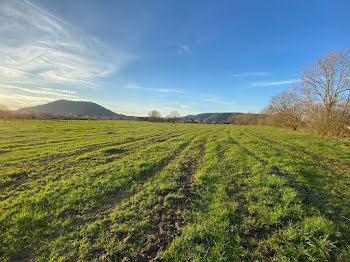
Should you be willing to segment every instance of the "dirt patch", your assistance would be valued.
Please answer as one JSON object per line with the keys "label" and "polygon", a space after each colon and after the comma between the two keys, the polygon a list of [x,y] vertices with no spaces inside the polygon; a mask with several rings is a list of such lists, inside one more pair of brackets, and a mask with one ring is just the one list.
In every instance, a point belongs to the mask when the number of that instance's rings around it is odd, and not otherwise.
{"label": "dirt patch", "polygon": [[[146,237],[147,246],[141,248],[137,257],[131,259],[130,261],[159,261],[162,253],[168,246],[173,238],[180,235],[180,228],[186,225],[186,220],[181,214],[190,208],[192,201],[196,198],[196,194],[192,185],[193,176],[198,169],[200,165],[201,158],[192,158],[189,163],[185,163],[180,175],[177,179],[178,185],[176,189],[172,190],[172,192],[160,192],[163,198],[162,208],[158,209],[151,214],[152,223],[148,231],[151,237],[147,241],[147,237],[142,232],[138,232],[132,237],[136,239],[135,235],[139,235],[139,237]],[[200,156],[204,156],[204,148],[205,142],[201,145],[200,152]]]}

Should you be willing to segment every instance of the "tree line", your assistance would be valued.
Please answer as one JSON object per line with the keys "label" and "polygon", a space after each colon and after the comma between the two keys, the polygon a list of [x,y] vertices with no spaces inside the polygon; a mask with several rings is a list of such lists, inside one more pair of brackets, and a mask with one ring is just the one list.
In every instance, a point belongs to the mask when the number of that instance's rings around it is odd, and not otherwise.
{"label": "tree line", "polygon": [[166,118],[162,118],[161,114],[160,112],[156,110],[153,110],[149,112],[148,117],[148,121],[153,122],[166,122],[175,123],[176,121],[181,119],[180,115],[178,111],[172,111],[168,116],[167,114]]}
{"label": "tree line", "polygon": [[[260,114],[244,113],[246,114],[234,114],[229,118],[227,122],[232,124],[251,125],[269,125],[287,129],[311,132],[324,136],[345,137],[350,137],[350,63],[349,48],[341,51],[335,51],[329,52],[326,56],[318,58],[315,63],[303,68],[300,73],[300,79],[291,85],[288,90],[272,97],[267,107],[262,110]],[[170,114],[167,118],[162,118],[158,111],[150,111],[148,121],[159,122],[176,122],[180,115],[175,111]],[[195,122],[202,123],[206,123],[206,121],[203,120]]]}
{"label": "tree line", "polygon": [[300,80],[292,85],[289,90],[272,97],[270,103],[262,112],[267,115],[262,124],[270,125],[295,130],[310,131],[322,135],[339,137],[350,136],[350,62],[349,49],[337,52],[330,52],[325,56],[318,59],[316,63],[302,69],[300,73]]}

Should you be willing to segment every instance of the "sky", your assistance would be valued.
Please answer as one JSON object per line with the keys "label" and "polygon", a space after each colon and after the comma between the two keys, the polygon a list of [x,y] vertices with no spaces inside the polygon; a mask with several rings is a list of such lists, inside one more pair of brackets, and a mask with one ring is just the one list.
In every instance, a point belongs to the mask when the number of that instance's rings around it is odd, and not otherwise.
{"label": "sky", "polygon": [[150,110],[159,110],[164,117],[175,109],[182,115],[210,112],[258,112],[268,104],[271,97],[287,89],[299,79],[299,71],[333,50],[341,50],[350,46],[350,0],[312,1],[286,1],[258,0],[254,1],[160,0],[139,1],[133,0],[106,0],[102,1],[88,0],[0,0],[0,103],[12,109],[42,104],[59,99],[63,99],[95,102],[117,113],[140,116],[146,116]]}

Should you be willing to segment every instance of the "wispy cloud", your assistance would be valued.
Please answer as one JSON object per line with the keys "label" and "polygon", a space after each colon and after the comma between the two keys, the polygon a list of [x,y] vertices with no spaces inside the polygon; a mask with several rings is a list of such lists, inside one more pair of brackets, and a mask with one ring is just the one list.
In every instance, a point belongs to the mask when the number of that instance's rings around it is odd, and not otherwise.
{"label": "wispy cloud", "polygon": [[30,88],[20,87],[17,86],[0,84],[1,89],[2,88],[5,88],[10,90],[14,90],[23,91],[28,93],[44,95],[51,95],[60,98],[78,98],[72,94],[74,94],[77,92],[69,90],[64,90],[48,88],[34,89]]}
{"label": "wispy cloud", "polygon": [[236,73],[232,74],[232,76],[237,78],[240,77],[245,77],[260,76],[267,76],[271,74],[270,72],[242,72],[240,73]]}
{"label": "wispy cloud", "polygon": [[[1,92],[0,97],[0,104],[4,104],[8,106],[12,109],[16,109],[29,106],[34,106],[40,104],[51,102],[57,100],[57,98],[54,98],[50,96],[40,95],[41,94],[35,95],[31,95],[17,94],[13,93],[3,94]],[[82,99],[77,98],[69,98],[69,100],[73,100],[78,101]]]}
{"label": "wispy cloud", "polygon": [[154,91],[162,93],[183,93],[183,91],[181,90],[175,89],[171,89],[159,88],[161,89],[155,88],[146,88],[147,90]]}
{"label": "wispy cloud", "polygon": [[187,109],[187,110],[192,108],[191,107],[191,106],[186,104],[176,103],[176,106],[184,110]]}
{"label": "wispy cloud", "polygon": [[124,52],[112,51],[103,43],[97,39],[84,33],[79,29],[26,0],[12,0],[10,1],[1,1],[0,6],[0,33],[1,37],[0,48],[0,79],[1,83],[13,84],[15,83],[44,85],[50,83],[55,83],[66,84],[70,86],[95,86],[98,79],[109,75],[117,71],[133,58],[128,54]]}
{"label": "wispy cloud", "polygon": [[140,86],[136,84],[130,83],[128,83],[128,84],[123,87],[125,88],[132,89],[136,89],[152,91],[156,92],[165,93],[183,93],[183,91],[178,89],[174,89],[158,88],[149,88]]}
{"label": "wispy cloud", "polygon": [[192,50],[190,46],[185,44],[177,44],[178,51],[177,49],[178,54],[191,54],[192,52]]}
{"label": "wispy cloud", "polygon": [[204,99],[204,101],[212,103],[226,105],[231,105],[235,103],[232,101],[225,101],[221,99],[223,98],[217,97],[210,97],[212,98],[208,98]]}
{"label": "wispy cloud", "polygon": [[266,81],[254,82],[250,83],[252,87],[263,86],[274,86],[290,84],[295,83],[301,80],[297,79],[288,79],[290,80],[274,81]]}
{"label": "wispy cloud", "polygon": [[11,108],[17,108],[15,109],[22,107],[36,105],[38,104],[50,102],[56,100],[56,99],[49,97],[41,97],[29,95],[15,94],[0,94],[0,104],[5,104]]}
{"label": "wispy cloud", "polygon": [[45,88],[31,88],[23,87],[12,85],[4,84],[0,84],[0,104],[4,104],[8,106],[12,109],[17,109],[23,107],[36,105],[53,101],[59,99],[78,100],[82,100],[76,95],[76,91],[70,90],[61,89]]}

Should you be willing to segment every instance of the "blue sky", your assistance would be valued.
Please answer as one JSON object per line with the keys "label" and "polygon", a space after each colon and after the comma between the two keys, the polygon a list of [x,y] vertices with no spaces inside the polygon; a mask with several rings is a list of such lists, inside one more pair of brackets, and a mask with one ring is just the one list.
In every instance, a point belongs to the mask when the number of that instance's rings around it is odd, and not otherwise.
{"label": "blue sky", "polygon": [[116,112],[131,115],[147,115],[148,111],[156,109],[165,115],[174,110],[179,111],[182,115],[205,112],[259,112],[269,101],[270,97],[286,89],[299,78],[298,74],[302,67],[308,65],[331,50],[340,50],[350,46],[350,1],[344,1],[196,1],[178,1],[162,0],[157,1],[75,0],[1,0],[0,5],[0,103],[8,105],[11,109],[40,104],[58,99],[85,100],[96,102]]}

